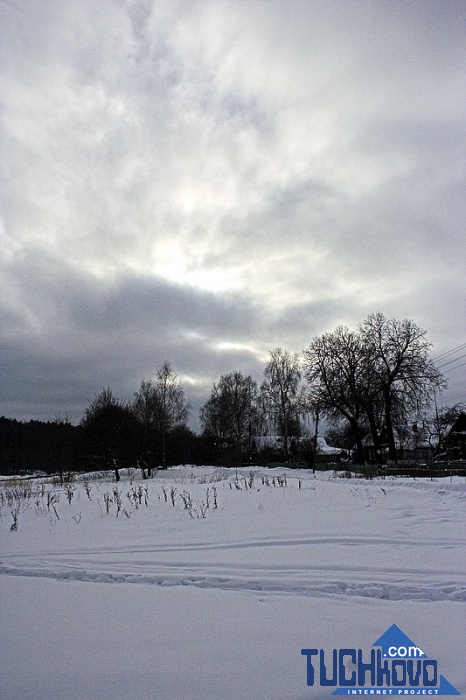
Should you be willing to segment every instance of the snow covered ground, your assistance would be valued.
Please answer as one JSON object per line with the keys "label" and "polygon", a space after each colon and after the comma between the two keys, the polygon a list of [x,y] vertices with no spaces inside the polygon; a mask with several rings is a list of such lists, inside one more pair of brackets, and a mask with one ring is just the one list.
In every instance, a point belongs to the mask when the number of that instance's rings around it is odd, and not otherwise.
{"label": "snow covered ground", "polygon": [[79,480],[68,489],[39,481],[20,487],[4,481],[0,488],[0,697],[5,700],[298,700],[330,697],[332,689],[306,685],[306,661],[301,648],[369,648],[394,623],[430,657],[438,660],[440,671],[463,695],[466,691],[464,676],[466,582],[464,548],[464,509],[466,489],[464,479],[425,480],[395,479],[365,481],[322,473],[258,469],[230,470],[207,467],[182,467],[159,473],[151,480]]}

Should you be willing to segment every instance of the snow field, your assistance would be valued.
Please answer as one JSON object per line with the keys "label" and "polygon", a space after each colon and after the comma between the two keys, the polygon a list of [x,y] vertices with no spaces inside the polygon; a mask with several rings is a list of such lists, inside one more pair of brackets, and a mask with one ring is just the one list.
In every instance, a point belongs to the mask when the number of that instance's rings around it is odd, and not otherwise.
{"label": "snow field", "polygon": [[307,688],[303,647],[369,646],[394,622],[432,657],[438,658],[442,673],[463,693],[462,659],[465,647],[464,606],[466,587],[464,571],[464,480],[372,480],[334,478],[332,472],[318,473],[255,469],[234,470],[186,467],[159,473],[152,481],[75,481],[72,491],[34,481],[31,496],[23,499],[15,531],[9,531],[14,520],[7,498],[8,482],[1,487],[0,532],[2,700],[69,698],[73,700],[108,699],[207,700],[292,700],[330,697],[327,688]]}

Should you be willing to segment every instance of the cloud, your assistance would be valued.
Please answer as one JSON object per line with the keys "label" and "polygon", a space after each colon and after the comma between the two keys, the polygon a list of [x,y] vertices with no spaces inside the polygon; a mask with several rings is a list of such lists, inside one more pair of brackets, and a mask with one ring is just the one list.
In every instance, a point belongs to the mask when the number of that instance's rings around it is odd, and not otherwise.
{"label": "cloud", "polygon": [[280,345],[299,352],[313,336],[343,323],[354,327],[371,311],[380,309],[388,316],[413,318],[426,328],[439,354],[463,341],[464,313],[464,159],[464,3],[455,1],[371,2],[276,2],[232,0],[154,2],[147,0],[67,3],[55,0],[40,6],[30,0],[15,2],[0,2],[1,147],[0,178],[0,270],[2,363],[7,382],[0,410],[8,415],[48,417],[57,410],[83,411],[86,401],[105,384],[128,396],[167,358],[200,403],[220,373],[240,369],[259,377],[268,350]]}
{"label": "cloud", "polygon": [[[3,378],[3,400],[21,414],[53,416],[56,410],[64,408],[59,399],[68,392],[73,397],[72,410],[75,418],[96,392],[107,386],[118,388],[125,398],[130,398],[143,379],[154,376],[158,367],[167,359],[191,387],[191,394],[197,386],[205,393],[209,391],[212,377],[228,371],[230,366],[239,362],[250,371],[258,367],[261,350],[255,345],[254,330],[261,321],[253,307],[240,299],[218,297],[212,293],[171,283],[151,277],[129,276],[104,281],[76,273],[73,269],[64,267],[61,260],[32,250],[9,268],[5,287],[10,288],[13,280],[21,279],[20,296],[15,295],[16,308],[7,307],[0,317],[3,333],[1,369]],[[53,407],[52,396],[60,405]]]}

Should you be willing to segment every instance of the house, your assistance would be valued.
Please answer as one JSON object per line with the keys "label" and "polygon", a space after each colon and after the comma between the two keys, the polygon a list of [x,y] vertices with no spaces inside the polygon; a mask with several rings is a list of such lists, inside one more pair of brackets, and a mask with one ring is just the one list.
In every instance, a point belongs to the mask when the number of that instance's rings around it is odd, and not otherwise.
{"label": "house", "polygon": [[[407,428],[402,439],[396,430],[394,434],[397,459],[399,461],[411,461],[421,463],[430,463],[433,458],[433,447],[426,441],[420,439],[417,430]],[[362,441],[364,450],[365,461],[369,463],[382,464],[387,462],[389,445],[387,427],[383,425],[379,433],[380,451],[378,452],[375,448],[372,437],[369,433]]]}
{"label": "house", "polygon": [[458,417],[449,430],[443,442],[445,450],[442,455],[437,456],[447,459],[466,459],[466,413],[462,412]]}

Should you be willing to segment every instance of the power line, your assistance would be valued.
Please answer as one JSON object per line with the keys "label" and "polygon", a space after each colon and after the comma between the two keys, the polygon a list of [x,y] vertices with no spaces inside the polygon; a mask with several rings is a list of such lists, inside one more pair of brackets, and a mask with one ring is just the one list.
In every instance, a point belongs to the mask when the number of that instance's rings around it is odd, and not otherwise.
{"label": "power line", "polygon": [[456,362],[462,359],[466,358],[466,353],[462,355],[446,362],[437,366],[438,369],[440,369]]}
{"label": "power line", "polygon": [[464,343],[460,345],[433,358],[434,361],[440,360],[445,358],[450,355],[466,347],[466,343]]}
{"label": "power line", "polygon": [[[466,362],[463,362],[462,364],[455,366],[457,367],[452,367],[446,370],[445,373],[448,373],[460,368],[464,366],[466,366]],[[462,358],[457,358],[460,359]]]}
{"label": "power line", "polygon": [[456,352],[466,347],[466,343],[464,343],[460,345],[455,347],[450,350],[446,351],[432,359],[437,360],[439,360]]}

